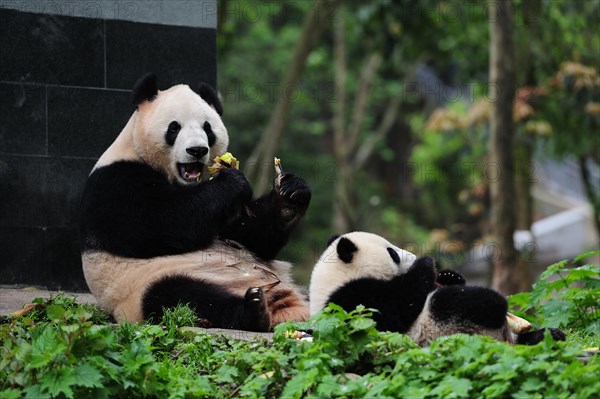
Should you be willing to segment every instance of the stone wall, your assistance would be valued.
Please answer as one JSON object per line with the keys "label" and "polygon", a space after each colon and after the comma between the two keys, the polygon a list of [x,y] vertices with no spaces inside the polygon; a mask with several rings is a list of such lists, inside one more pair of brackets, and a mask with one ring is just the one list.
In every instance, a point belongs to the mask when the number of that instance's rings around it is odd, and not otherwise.
{"label": "stone wall", "polygon": [[135,108],[129,101],[130,89],[138,78],[148,71],[157,72],[160,89],[174,84],[206,82],[214,86],[216,82],[216,0],[60,1],[44,0],[0,1],[0,284],[22,284],[43,286],[52,289],[87,290],[81,269],[78,237],[78,205],[86,178],[98,158],[116,137]]}

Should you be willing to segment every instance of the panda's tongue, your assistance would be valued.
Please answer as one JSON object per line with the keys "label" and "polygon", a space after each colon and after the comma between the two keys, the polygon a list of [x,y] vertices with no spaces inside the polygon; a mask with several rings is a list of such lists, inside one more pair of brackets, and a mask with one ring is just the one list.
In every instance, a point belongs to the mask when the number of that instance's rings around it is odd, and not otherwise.
{"label": "panda's tongue", "polygon": [[199,162],[193,162],[191,163],[183,163],[179,164],[180,172],[181,176],[185,179],[190,180],[197,180],[201,177],[202,173],[202,167],[203,165]]}

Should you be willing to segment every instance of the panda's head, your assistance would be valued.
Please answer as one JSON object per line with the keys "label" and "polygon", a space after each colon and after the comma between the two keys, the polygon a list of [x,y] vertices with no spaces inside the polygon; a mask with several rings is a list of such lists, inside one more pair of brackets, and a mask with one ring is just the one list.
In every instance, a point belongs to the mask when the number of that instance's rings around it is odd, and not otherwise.
{"label": "panda's head", "polygon": [[133,142],[136,154],[146,163],[164,174],[172,181],[187,185],[194,185],[208,179],[207,168],[214,158],[221,155],[227,150],[228,142],[227,131],[221,119],[222,107],[214,90],[209,86],[201,84],[194,90],[186,85],[177,85],[160,92],[157,87],[157,77],[153,74],[147,74],[137,82],[132,92],[132,100],[137,106],[137,117],[133,131]]}
{"label": "panda's head", "polygon": [[375,234],[364,232],[352,232],[341,236],[334,236],[330,238],[327,248],[318,261],[313,270],[310,285],[310,293],[311,313],[315,313],[323,308],[331,294],[337,289],[350,281],[365,278],[372,278],[388,280],[399,274],[406,273],[417,258],[414,254],[396,247],[382,237]]}

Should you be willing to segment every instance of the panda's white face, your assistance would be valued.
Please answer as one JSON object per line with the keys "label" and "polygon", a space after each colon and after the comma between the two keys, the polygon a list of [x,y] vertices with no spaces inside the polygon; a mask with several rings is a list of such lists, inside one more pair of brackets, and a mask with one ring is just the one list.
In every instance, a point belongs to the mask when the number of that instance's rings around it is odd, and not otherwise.
{"label": "panda's white face", "polygon": [[310,299],[311,315],[326,307],[326,302],[334,291],[350,281],[362,278],[373,278],[385,280],[389,280],[397,275],[407,272],[416,259],[415,255],[397,247],[378,235],[364,232],[352,232],[337,238],[331,243],[322,255],[313,270],[310,283]]}
{"label": "panda's white face", "polygon": [[186,85],[176,85],[164,91],[159,91],[155,99],[141,103],[138,107],[139,117],[134,132],[134,144],[136,153],[147,163],[154,168],[166,174],[171,181],[176,181],[185,185],[195,185],[208,179],[208,168],[214,158],[226,152],[228,144],[228,134],[219,114],[198,95]]}

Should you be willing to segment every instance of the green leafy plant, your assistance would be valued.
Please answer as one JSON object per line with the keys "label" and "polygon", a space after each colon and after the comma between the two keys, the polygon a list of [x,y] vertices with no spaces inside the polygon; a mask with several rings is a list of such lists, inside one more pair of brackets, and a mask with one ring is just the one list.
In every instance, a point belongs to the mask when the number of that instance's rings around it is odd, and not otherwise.
{"label": "green leafy plant", "polygon": [[[40,303],[45,305],[0,326],[0,398],[120,398],[143,397],[178,398],[228,398],[233,397],[268,398],[367,398],[371,397],[390,398],[467,398],[478,396],[489,398],[515,397],[593,398],[600,389],[600,382],[595,377],[600,371],[600,356],[589,356],[582,360],[583,348],[578,342],[556,342],[548,337],[537,346],[513,346],[478,336],[457,335],[436,340],[429,347],[421,348],[403,334],[378,332],[371,317],[373,310],[360,307],[350,313],[333,304],[305,323],[287,323],[277,326],[272,342],[260,337],[249,340],[237,339],[186,326],[196,321],[192,310],[182,305],[165,313],[159,324],[110,324],[99,308],[78,304],[62,295]],[[298,329],[312,330],[313,341],[302,341],[292,338]],[[585,272],[577,280],[594,277]]]}
{"label": "green leafy plant", "polygon": [[579,263],[600,251],[596,251],[581,255],[571,262],[564,260],[548,267],[541,275],[539,281],[534,284],[532,291],[513,295],[509,299],[510,305],[516,314],[526,318],[538,326],[559,328],[575,330],[596,336],[596,340],[600,334],[600,265],[588,264],[577,267],[568,267],[573,263]]}

